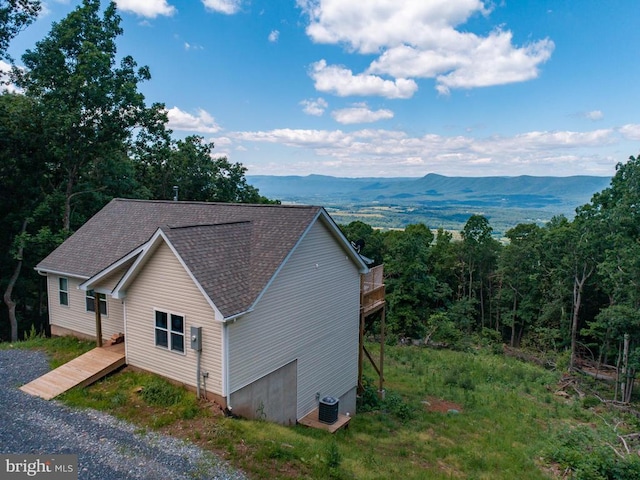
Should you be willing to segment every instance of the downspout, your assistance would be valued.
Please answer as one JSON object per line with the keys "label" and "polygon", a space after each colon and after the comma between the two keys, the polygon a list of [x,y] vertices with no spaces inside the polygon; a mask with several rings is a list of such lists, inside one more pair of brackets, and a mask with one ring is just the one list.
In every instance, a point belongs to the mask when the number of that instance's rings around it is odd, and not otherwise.
{"label": "downspout", "polygon": [[200,380],[201,374],[201,359],[202,353],[201,349],[196,351],[197,358],[196,373],[196,377],[197,383],[196,388],[197,398],[200,399],[201,397],[201,390],[200,386],[201,382]]}
{"label": "downspout", "polygon": [[228,322],[224,320],[223,325],[223,362],[223,374],[224,390],[226,403],[226,407],[229,413],[233,412],[232,411],[230,387],[229,362],[229,343]]}

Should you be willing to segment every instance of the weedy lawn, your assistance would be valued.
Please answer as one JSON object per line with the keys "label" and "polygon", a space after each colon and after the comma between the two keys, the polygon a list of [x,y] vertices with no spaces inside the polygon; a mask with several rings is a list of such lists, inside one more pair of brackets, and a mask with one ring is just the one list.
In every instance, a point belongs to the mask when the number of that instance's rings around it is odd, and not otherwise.
{"label": "weedy lawn", "polygon": [[[446,479],[457,478],[521,480],[553,478],[640,480],[640,461],[635,433],[640,431],[640,423],[634,415],[611,409],[589,392],[602,387],[583,379],[580,387],[559,395],[557,389],[563,372],[551,371],[485,350],[458,352],[410,346],[386,346],[385,399],[380,401],[375,387],[368,383],[358,414],[351,420],[349,428],[333,435],[301,426],[285,427],[262,421],[250,421],[225,417],[213,404],[197,400],[194,394],[153,375],[125,369],[86,388],[71,390],[59,398],[69,405],[106,411],[140,426],[184,438],[220,455],[253,479]],[[0,348],[43,348],[59,361],[83,352],[90,344],[68,339],[33,339],[10,347],[3,343]],[[377,347],[370,344],[369,349],[374,353]]]}

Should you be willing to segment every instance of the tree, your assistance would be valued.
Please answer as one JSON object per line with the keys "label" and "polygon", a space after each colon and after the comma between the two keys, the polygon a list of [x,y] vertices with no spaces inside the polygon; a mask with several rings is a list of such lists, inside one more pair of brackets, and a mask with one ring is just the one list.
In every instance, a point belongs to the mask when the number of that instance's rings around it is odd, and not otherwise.
{"label": "tree", "polygon": [[453,240],[453,234],[439,227],[436,233],[435,240],[431,248],[431,270],[438,281],[437,289],[434,307],[443,309],[450,305],[453,300],[453,294],[456,290],[457,283],[455,274],[457,261],[457,245]]}
{"label": "tree", "polygon": [[607,227],[603,232],[608,240],[603,259],[597,267],[600,279],[612,304],[626,304],[634,308],[640,307],[640,245],[640,212],[638,207],[640,203],[640,159],[632,156],[626,164],[617,164],[616,173],[611,182],[610,187],[595,195],[590,203],[594,218]]}
{"label": "tree", "polygon": [[[12,80],[24,90],[24,95],[3,94],[0,99],[0,154],[3,183],[0,211],[6,219],[0,237],[4,251],[1,269],[4,298],[12,317],[17,309],[16,296],[33,295],[33,286],[39,283],[31,268],[39,258],[34,256],[50,250],[76,226],[81,224],[115,194],[138,195],[134,169],[129,154],[159,137],[167,139],[165,107],[158,104],[148,109],[137,89],[138,82],[150,78],[147,67],[138,69],[132,57],[125,57],[117,68],[115,39],[121,32],[115,4],[110,3],[101,18],[99,0],[85,0],[80,6],[59,23],[53,25],[49,35],[22,57],[27,70],[13,69]],[[22,289],[20,271],[28,271],[26,285]]]}
{"label": "tree", "polygon": [[150,79],[149,68],[139,68],[131,56],[125,56],[116,67],[116,37],[122,33],[115,3],[111,2],[100,17],[100,0],[84,0],[82,4],[59,23],[54,23],[48,36],[36,44],[35,49],[27,51],[22,57],[26,70],[13,69],[14,82],[24,90],[26,96],[38,102],[48,148],[47,153],[51,180],[56,184],[54,188],[64,194],[64,206],[61,228],[70,231],[72,203],[79,195],[106,189],[93,180],[106,165],[111,167],[120,160],[128,160],[129,154],[136,146],[134,136],[154,135],[169,136],[164,130],[166,115],[163,105],[157,104],[147,109],[143,96],[137,89],[139,83]]}
{"label": "tree", "polygon": [[[511,308],[508,317],[510,319],[511,329],[510,343],[512,347],[518,346],[523,335],[525,326],[533,324],[539,315],[540,295],[540,282],[539,278],[541,261],[542,234],[541,228],[534,224],[520,224],[506,232],[505,236],[509,239],[509,244],[505,246],[501,253],[499,261],[499,274],[503,284],[507,289],[502,300],[511,303]],[[518,322],[520,327],[518,332]]]}
{"label": "tree", "polygon": [[491,235],[492,229],[487,218],[481,215],[471,215],[461,232],[462,242],[462,265],[467,279],[466,292],[468,301],[477,301],[480,309],[480,317],[481,325],[485,326],[485,304],[490,295],[485,295],[485,290],[489,288],[490,273],[494,270],[500,245]]}
{"label": "tree", "polygon": [[41,5],[39,0],[0,0],[0,60],[7,57],[6,53],[11,40],[24,28],[34,21],[41,9]]}
{"label": "tree", "polygon": [[2,191],[0,191],[0,216],[3,220],[3,227],[0,231],[0,259],[0,282],[3,288],[3,300],[6,305],[10,329],[10,339],[15,342],[18,336],[17,299],[20,295],[20,287],[18,281],[24,265],[32,266],[33,262],[25,261],[25,244],[27,236],[27,226],[34,221],[34,212],[42,197],[43,182],[45,177],[40,167],[42,163],[41,135],[42,127],[36,114],[36,103],[24,96],[11,93],[0,94],[0,178],[2,178]]}
{"label": "tree", "polygon": [[597,271],[599,286],[607,296],[609,303],[594,319],[583,333],[600,342],[600,357],[606,359],[611,345],[616,345],[619,366],[624,374],[621,383],[621,399],[625,402],[629,401],[638,362],[637,350],[640,343],[640,316],[638,312],[640,305],[640,285],[638,281],[640,274],[640,212],[638,208],[640,204],[640,158],[631,156],[626,164],[617,164],[616,173],[608,188],[593,196],[591,203],[580,210],[582,215],[589,215],[592,225],[601,226],[597,230],[600,243]]}
{"label": "tree", "polygon": [[[212,153],[214,147],[213,143],[204,141],[201,136],[189,136],[182,140],[174,141],[168,148],[164,148],[161,155],[144,156],[137,164],[138,177],[146,186],[152,199],[171,199],[178,193],[181,200],[248,203],[271,203],[267,198],[261,196],[256,188],[247,184],[245,177],[246,168],[239,163],[232,164],[224,157],[214,157]],[[178,192],[173,188],[177,186]]]}
{"label": "tree", "polygon": [[373,260],[375,265],[381,264],[383,255],[383,239],[379,230],[374,229],[369,225],[360,221],[354,221],[346,225],[342,225],[341,229],[348,240],[353,243],[360,241],[364,242],[364,247],[362,247],[359,253]]}
{"label": "tree", "polygon": [[426,322],[430,313],[430,302],[434,295],[436,280],[429,272],[428,267],[429,263],[430,247],[434,237],[432,232],[423,224],[408,225],[404,231],[394,231],[386,232],[384,239],[384,258],[386,283],[388,292],[386,296],[389,303],[389,323],[392,330],[399,334],[415,338],[423,336],[426,332]]}

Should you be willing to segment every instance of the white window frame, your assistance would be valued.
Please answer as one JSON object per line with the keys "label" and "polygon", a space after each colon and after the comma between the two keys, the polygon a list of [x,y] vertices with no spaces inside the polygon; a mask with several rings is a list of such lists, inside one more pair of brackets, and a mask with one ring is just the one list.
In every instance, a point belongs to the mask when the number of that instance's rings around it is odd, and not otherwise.
{"label": "white window frame", "polygon": [[[68,307],[70,302],[69,293],[69,282],[67,277],[58,277],[59,302],[60,305]],[[65,289],[62,288],[62,284],[63,280],[65,284]],[[62,302],[62,300],[64,294],[65,300],[66,301]]]}
{"label": "white window frame", "polygon": [[[184,314],[180,314],[172,311],[158,308],[154,308],[154,315],[153,322],[154,328],[154,343],[157,349],[158,348],[182,355],[186,355],[186,318]],[[182,319],[182,332],[173,329],[172,321],[173,317],[178,317]],[[158,331],[166,333],[167,345],[159,344],[157,333]],[[157,321],[159,312],[166,316],[166,328],[159,326]],[[174,338],[182,338],[182,349],[175,348],[174,342]]]}
{"label": "white window frame", "polygon": [[[87,290],[85,297],[85,307],[87,312],[91,312],[95,314],[95,290]],[[108,316],[107,301],[106,296],[101,295],[99,301],[100,308],[100,312],[102,316]],[[92,300],[93,306],[91,309],[88,300]],[[102,307],[104,304],[104,310]]]}

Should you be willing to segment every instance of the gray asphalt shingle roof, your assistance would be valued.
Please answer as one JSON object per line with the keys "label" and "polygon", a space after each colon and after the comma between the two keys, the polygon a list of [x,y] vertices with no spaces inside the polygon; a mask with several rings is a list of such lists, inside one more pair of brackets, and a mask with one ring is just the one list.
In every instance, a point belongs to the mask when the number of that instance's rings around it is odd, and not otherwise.
{"label": "gray asphalt shingle roof", "polygon": [[175,248],[196,279],[225,316],[239,313],[249,307],[263,289],[306,230],[323,209],[316,206],[259,205],[114,199],[88,221],[61,245],[37,265],[37,270],[60,273],[85,278],[92,277],[148,241],[159,227]]}

